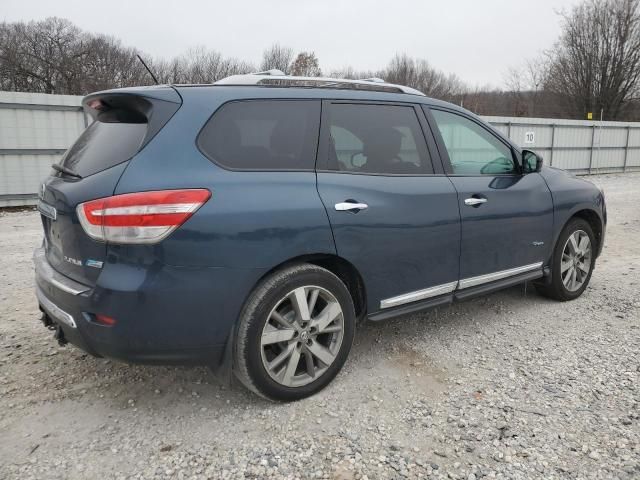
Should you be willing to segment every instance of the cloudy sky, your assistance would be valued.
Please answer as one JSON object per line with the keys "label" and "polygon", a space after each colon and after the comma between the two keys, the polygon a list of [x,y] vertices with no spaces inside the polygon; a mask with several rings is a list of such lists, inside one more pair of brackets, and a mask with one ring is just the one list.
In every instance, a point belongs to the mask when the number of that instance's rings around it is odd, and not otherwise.
{"label": "cloudy sky", "polygon": [[360,70],[381,68],[397,51],[427,59],[432,65],[447,72],[453,72],[472,85],[502,86],[505,72],[511,66],[517,66],[544,49],[550,48],[560,32],[560,19],[557,12],[576,4],[577,0],[451,0],[441,2],[422,0],[324,0],[320,1],[302,0],[182,0],[178,1],[158,0],[2,0],[0,18],[5,21],[34,20],[52,16],[64,17],[86,30],[113,35],[153,56],[174,56],[193,46],[205,45],[227,55],[258,63],[263,49],[275,42],[301,50],[315,50],[324,72],[350,65]]}

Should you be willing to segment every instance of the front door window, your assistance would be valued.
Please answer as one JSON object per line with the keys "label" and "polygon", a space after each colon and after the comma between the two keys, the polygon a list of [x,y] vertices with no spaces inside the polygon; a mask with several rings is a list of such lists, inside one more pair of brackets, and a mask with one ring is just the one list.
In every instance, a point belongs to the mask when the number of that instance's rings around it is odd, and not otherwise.
{"label": "front door window", "polygon": [[477,123],[459,115],[444,111],[431,110],[448,152],[454,175],[496,175],[517,173],[511,149]]}

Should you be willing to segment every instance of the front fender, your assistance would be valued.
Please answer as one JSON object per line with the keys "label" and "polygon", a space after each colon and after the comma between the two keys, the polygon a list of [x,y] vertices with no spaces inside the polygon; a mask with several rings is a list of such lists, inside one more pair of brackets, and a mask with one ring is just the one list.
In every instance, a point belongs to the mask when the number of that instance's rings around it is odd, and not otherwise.
{"label": "front fender", "polygon": [[589,219],[597,219],[599,225],[599,242],[597,254],[598,256],[602,249],[606,224],[606,209],[604,196],[601,190],[591,182],[562,170],[550,167],[546,167],[540,172],[547,183],[551,192],[554,208],[554,227],[553,232],[554,246],[563,229],[569,220],[579,214],[584,215]]}

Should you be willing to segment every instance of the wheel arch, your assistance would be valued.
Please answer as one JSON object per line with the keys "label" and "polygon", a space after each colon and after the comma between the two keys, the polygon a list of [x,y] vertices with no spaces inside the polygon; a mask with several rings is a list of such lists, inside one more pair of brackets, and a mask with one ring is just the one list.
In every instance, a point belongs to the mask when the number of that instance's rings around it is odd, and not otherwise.
{"label": "wheel arch", "polygon": [[588,208],[583,208],[573,213],[564,223],[558,234],[562,231],[571,220],[578,218],[585,220],[591,228],[596,238],[597,245],[595,250],[598,256],[601,251],[602,247],[604,228],[603,221],[600,216],[595,210]]}
{"label": "wheel arch", "polygon": [[[553,247],[548,266],[544,269],[549,272],[543,278],[538,281],[534,282],[539,292],[547,297],[562,301],[572,300],[578,296],[569,297],[558,292],[554,276],[554,265],[556,252],[561,235],[569,223],[577,219],[585,221],[590,227],[595,237],[596,246],[595,244],[596,259],[602,249],[602,244],[604,240],[604,235],[605,221],[601,216],[598,211],[588,207],[578,207],[568,215],[557,231],[555,235]],[[591,274],[596,263],[591,266]]]}
{"label": "wheel arch", "polygon": [[[587,206],[579,206],[566,216],[564,220],[556,230],[553,237],[553,242],[549,257],[545,265],[551,266],[554,256],[556,246],[561,234],[569,223],[574,219],[579,218],[585,220],[590,226],[596,238],[597,245],[596,252],[596,258],[601,253],[604,231],[604,221],[596,210]],[[546,275],[542,283],[551,281],[551,275]]]}
{"label": "wheel arch", "polygon": [[354,303],[355,312],[358,319],[363,318],[366,313],[366,290],[364,280],[354,265],[340,256],[326,253],[320,254],[308,254],[297,256],[282,262],[268,270],[260,277],[252,288],[251,291],[263,280],[277,271],[290,266],[298,264],[307,263],[319,266],[328,270],[342,280],[347,287]]}

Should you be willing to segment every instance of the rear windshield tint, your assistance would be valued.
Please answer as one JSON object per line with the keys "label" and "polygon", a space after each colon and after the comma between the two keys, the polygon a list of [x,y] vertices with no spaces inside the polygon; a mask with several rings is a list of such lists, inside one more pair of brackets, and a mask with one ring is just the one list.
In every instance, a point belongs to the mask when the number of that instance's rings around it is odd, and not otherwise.
{"label": "rear windshield tint", "polygon": [[108,123],[95,121],[86,129],[64,156],[61,164],[84,177],[112,167],[129,159],[138,152],[146,135],[147,129],[147,123]]}
{"label": "rear windshield tint", "polygon": [[212,160],[226,168],[253,170],[314,170],[320,116],[320,102],[315,100],[251,100],[228,103],[218,110],[202,129],[198,139],[198,145],[202,152]]}

